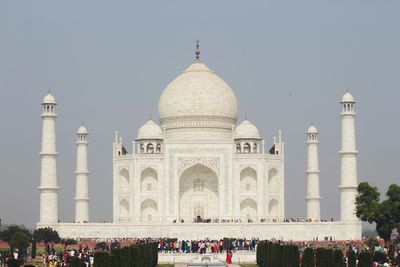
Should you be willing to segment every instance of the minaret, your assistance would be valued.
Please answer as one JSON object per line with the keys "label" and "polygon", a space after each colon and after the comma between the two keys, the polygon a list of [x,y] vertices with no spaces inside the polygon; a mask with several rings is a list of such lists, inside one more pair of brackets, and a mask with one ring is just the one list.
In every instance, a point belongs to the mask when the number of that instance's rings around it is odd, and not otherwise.
{"label": "minaret", "polygon": [[87,156],[88,142],[87,137],[88,133],[86,128],[82,124],[77,132],[77,143],[76,141],[77,149],[77,158],[76,179],[76,185],[75,208],[75,222],[80,223],[89,222],[89,208],[88,185],[88,177],[89,173],[88,171]]}
{"label": "minaret", "polygon": [[352,95],[347,91],[341,100],[342,108],[341,116],[342,124],[342,145],[339,153],[341,157],[341,177],[339,189],[340,189],[341,213],[341,221],[358,221],[358,220],[355,214],[356,210],[355,205],[355,200],[357,193],[357,188],[358,184],[357,179],[357,156],[355,130],[355,118],[356,114],[354,110],[355,101]]}
{"label": "minaret", "polygon": [[41,159],[41,179],[39,188],[40,192],[40,218],[39,223],[58,223],[58,194],[59,188],[57,184],[56,157],[57,157],[56,146],[55,120],[57,116],[56,113],[56,103],[55,99],[51,94],[49,89],[49,93],[44,98],[42,104],[43,109],[41,115],[43,123],[42,134],[42,149],[40,153]]}
{"label": "minaret", "polygon": [[320,201],[319,178],[319,174],[318,149],[318,143],[319,145],[318,136],[318,132],[315,126],[311,125],[309,128],[307,133],[308,137],[307,145],[308,151],[308,158],[307,179],[307,193],[306,197],[307,209],[307,219],[311,219],[313,221],[320,221]]}

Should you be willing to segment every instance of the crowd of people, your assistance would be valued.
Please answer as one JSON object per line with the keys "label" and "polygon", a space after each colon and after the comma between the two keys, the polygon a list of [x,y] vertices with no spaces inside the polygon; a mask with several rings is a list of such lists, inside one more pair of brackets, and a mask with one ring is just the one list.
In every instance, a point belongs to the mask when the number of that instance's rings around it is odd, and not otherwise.
{"label": "crowd of people", "polygon": [[43,266],[48,267],[66,267],[71,265],[71,260],[74,256],[78,258],[88,267],[93,266],[94,262],[94,255],[93,250],[86,246],[85,247],[81,246],[75,249],[65,249],[64,252],[57,252],[54,248],[54,246],[49,246],[46,248],[46,252],[42,256]]}
{"label": "crowd of people", "polygon": [[160,253],[198,253],[202,254],[207,253],[223,253],[229,251],[245,250],[250,251],[255,251],[258,239],[253,238],[249,240],[247,239],[230,239],[212,240],[208,239],[200,240],[174,240],[162,239],[158,241],[158,248]]}

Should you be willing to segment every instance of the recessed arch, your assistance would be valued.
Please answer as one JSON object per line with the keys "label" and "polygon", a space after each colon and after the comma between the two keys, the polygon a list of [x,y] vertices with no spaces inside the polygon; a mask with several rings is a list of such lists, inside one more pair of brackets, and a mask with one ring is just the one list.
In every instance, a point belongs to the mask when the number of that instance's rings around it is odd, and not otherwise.
{"label": "recessed arch", "polygon": [[277,191],[278,189],[279,182],[278,177],[278,170],[274,167],[270,169],[268,173],[268,183],[269,191]]}
{"label": "recessed arch", "polygon": [[268,208],[268,213],[270,218],[275,219],[279,216],[279,203],[276,199],[272,199],[269,201]]}
{"label": "recessed arch", "polygon": [[119,182],[118,180],[119,187],[119,191],[122,192],[129,192],[129,184],[130,180],[129,175],[129,171],[125,168],[124,168],[120,170],[119,174]]}
{"label": "recessed arch", "polygon": [[251,145],[248,143],[244,143],[243,148],[243,153],[250,153],[251,151]]}
{"label": "recessed arch", "polygon": [[158,205],[156,201],[152,199],[145,199],[141,204],[141,220],[144,222],[148,222],[157,221],[158,213]]}
{"label": "recessed arch", "polygon": [[119,212],[121,217],[125,217],[129,216],[129,203],[126,199],[122,199],[119,203]]}
{"label": "recessed arch", "polygon": [[148,167],[141,172],[141,191],[157,191],[158,189],[158,174],[156,170],[150,167]]}
{"label": "recessed arch", "polygon": [[245,167],[240,173],[240,191],[251,191],[253,192],[257,190],[257,174],[256,170],[250,167]]}
{"label": "recessed arch", "polygon": [[204,217],[206,219],[212,219],[219,218],[219,210],[218,177],[214,170],[200,163],[198,163],[188,168],[184,171],[182,173],[179,180],[179,219],[186,221],[195,221],[197,216]]}
{"label": "recessed arch", "polygon": [[248,222],[252,222],[256,221],[257,215],[257,202],[253,199],[249,198],[245,198],[247,199],[242,200],[240,204],[240,212],[242,220],[243,221]]}

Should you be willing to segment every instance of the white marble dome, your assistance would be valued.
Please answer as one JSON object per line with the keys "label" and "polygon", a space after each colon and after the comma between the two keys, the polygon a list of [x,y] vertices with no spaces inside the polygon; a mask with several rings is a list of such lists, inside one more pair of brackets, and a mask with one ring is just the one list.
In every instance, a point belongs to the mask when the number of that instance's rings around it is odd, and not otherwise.
{"label": "white marble dome", "polygon": [[78,134],[88,134],[88,132],[86,128],[87,127],[85,127],[82,125],[78,128],[77,133]]}
{"label": "white marble dome", "polygon": [[351,93],[347,91],[343,96],[341,102],[342,103],[348,102],[352,103],[356,102],[354,100],[354,97],[350,94]]}
{"label": "white marble dome", "polygon": [[48,93],[44,98],[42,104],[56,104],[56,101],[54,97],[51,93]]}
{"label": "white marble dome", "polygon": [[245,120],[237,126],[235,130],[235,139],[261,139],[259,132],[255,125],[253,124],[249,121],[247,120]]}
{"label": "white marble dome", "polygon": [[146,122],[143,126],[139,128],[136,140],[151,139],[163,139],[163,136],[161,127],[154,122],[154,121],[150,119],[150,120]]}
{"label": "white marble dome", "polygon": [[236,97],[230,86],[213,72],[204,64],[196,61],[168,85],[160,96],[158,109],[161,122],[164,118],[195,117],[224,117],[236,120],[238,110],[238,106]]}

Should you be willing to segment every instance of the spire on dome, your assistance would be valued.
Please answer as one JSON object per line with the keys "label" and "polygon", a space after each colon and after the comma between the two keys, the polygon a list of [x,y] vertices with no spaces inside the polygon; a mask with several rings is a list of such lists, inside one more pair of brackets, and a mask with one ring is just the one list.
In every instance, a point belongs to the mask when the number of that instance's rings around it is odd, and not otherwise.
{"label": "spire on dome", "polygon": [[200,62],[200,55],[199,44],[199,40],[196,40],[196,51],[195,49],[196,58],[195,62]]}

